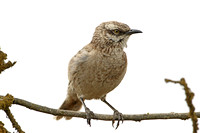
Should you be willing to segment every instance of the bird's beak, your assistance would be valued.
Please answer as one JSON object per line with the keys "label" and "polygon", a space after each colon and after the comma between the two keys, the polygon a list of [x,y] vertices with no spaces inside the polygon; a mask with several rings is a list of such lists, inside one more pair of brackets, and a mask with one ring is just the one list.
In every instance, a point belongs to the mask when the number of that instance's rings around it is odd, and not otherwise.
{"label": "bird's beak", "polygon": [[136,29],[132,29],[128,31],[125,33],[128,35],[130,35],[138,33],[144,33],[141,31]]}

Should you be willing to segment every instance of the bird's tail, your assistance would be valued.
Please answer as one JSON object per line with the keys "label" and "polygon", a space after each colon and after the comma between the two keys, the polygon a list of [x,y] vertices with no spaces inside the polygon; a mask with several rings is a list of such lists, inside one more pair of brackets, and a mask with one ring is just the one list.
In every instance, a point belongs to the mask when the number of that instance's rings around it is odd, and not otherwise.
{"label": "bird's tail", "polygon": [[[70,94],[68,90],[68,94],[67,97],[63,103],[60,107],[59,109],[66,110],[71,110],[76,111],[80,110],[82,106],[82,102],[80,100],[77,96],[76,94]],[[61,118],[65,117],[66,120],[69,120],[73,117],[63,116],[56,116],[55,118],[56,120],[60,120]]]}

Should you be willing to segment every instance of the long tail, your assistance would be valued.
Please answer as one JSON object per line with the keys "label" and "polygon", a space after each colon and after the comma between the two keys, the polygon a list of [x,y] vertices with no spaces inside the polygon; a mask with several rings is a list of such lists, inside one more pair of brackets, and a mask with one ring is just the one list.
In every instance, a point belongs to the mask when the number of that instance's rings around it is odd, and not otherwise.
{"label": "long tail", "polygon": [[[68,93],[67,97],[63,103],[60,107],[59,109],[66,110],[70,110],[77,111],[81,109],[82,105],[81,101],[79,99],[76,94],[69,94]],[[65,117],[66,120],[69,120],[73,117],[61,116],[56,116],[55,118],[56,120],[60,120],[61,118]],[[69,91],[67,92],[69,93]]]}

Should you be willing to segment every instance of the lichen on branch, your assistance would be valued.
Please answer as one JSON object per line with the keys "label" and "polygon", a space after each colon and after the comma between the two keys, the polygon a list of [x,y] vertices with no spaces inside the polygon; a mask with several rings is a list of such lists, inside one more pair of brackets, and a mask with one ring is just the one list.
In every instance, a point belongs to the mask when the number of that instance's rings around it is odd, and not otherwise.
{"label": "lichen on branch", "polygon": [[4,110],[11,106],[14,100],[14,97],[11,95],[7,94],[6,96],[1,99],[0,100],[0,109]]}
{"label": "lichen on branch", "polygon": [[[24,133],[24,130],[23,132],[20,126],[15,119],[9,108],[13,103],[14,101],[14,97],[12,95],[8,94],[6,96],[2,97],[0,97],[0,110],[4,110],[7,116],[10,120],[14,128],[20,133]],[[1,130],[4,131],[1,133],[7,133],[7,130],[2,126],[5,124],[1,123],[0,122],[0,128],[1,126],[0,132]]]}
{"label": "lichen on branch", "polygon": [[1,72],[13,66],[13,64],[14,66],[16,62],[14,62],[8,61],[6,64],[5,60],[7,59],[7,54],[2,51],[1,50],[0,48],[0,75],[1,73]]}

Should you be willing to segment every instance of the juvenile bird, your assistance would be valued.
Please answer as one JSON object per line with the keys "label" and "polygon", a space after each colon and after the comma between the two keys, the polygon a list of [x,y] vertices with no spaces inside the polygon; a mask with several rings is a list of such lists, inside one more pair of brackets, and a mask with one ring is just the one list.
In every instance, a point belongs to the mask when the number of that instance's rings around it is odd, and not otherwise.
{"label": "juvenile bird", "polygon": [[[114,122],[117,118],[118,122],[116,128],[119,126],[119,122],[122,121],[123,123],[123,115],[111,105],[106,101],[106,95],[118,86],[122,80],[126,72],[127,66],[127,59],[126,54],[123,49],[127,46],[127,42],[130,36],[131,35],[137,33],[142,33],[142,31],[134,29],[130,29],[128,25],[118,22],[112,21],[102,23],[97,27],[95,31],[91,42],[80,50],[74,57],[70,60],[68,68],[68,76],[69,82],[68,87],[67,96],[65,100],[59,109],[66,110],[71,110],[76,111],[80,110],[83,104],[85,111],[88,125],[91,125],[90,119],[94,114],[85,104],[84,100],[96,99],[100,99],[106,104],[114,111],[112,125]],[[57,121],[64,116],[56,116]],[[68,120],[72,117],[64,117]]]}

